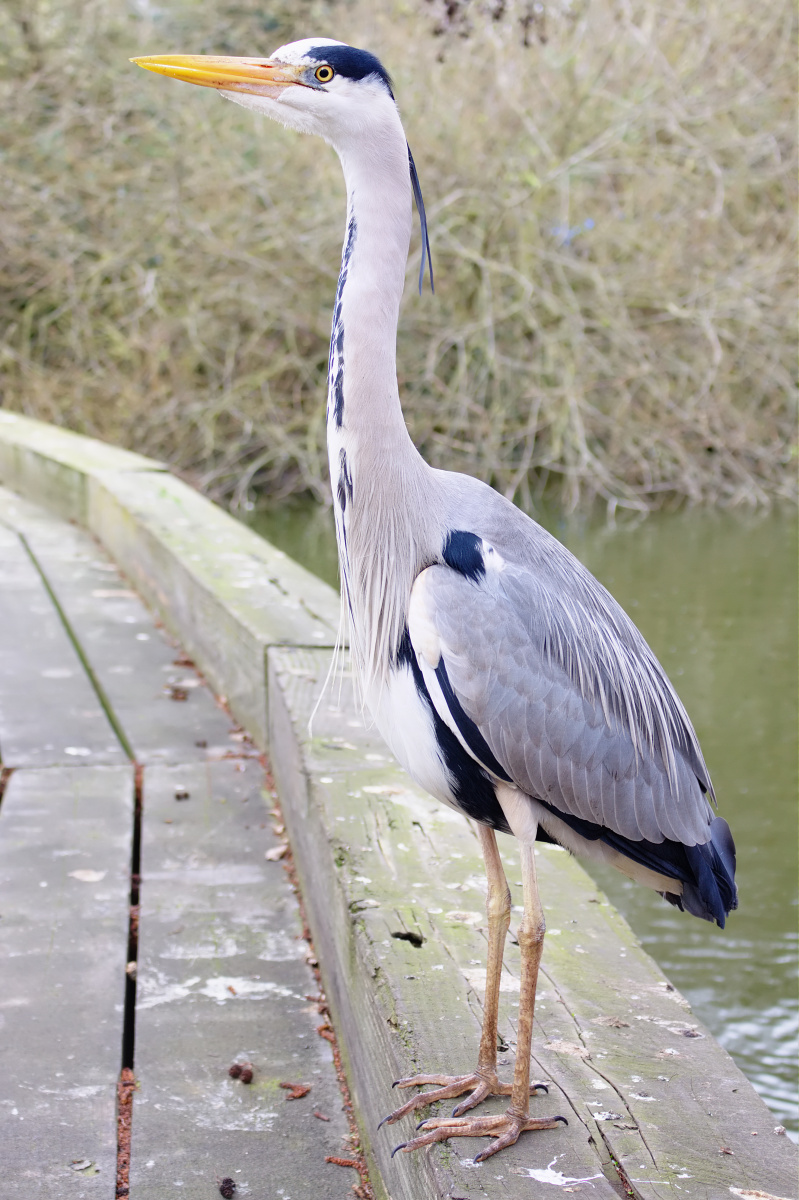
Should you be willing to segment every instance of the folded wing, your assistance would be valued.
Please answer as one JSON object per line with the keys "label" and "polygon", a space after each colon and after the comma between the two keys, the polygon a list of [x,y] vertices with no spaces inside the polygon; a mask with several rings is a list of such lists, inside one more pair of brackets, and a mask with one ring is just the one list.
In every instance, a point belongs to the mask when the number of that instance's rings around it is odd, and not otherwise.
{"label": "folded wing", "polygon": [[467,571],[440,564],[425,569],[414,584],[409,615],[409,634],[435,708],[467,749],[495,778],[508,781],[543,803],[583,837],[600,838],[635,860],[683,880],[690,889],[704,865],[690,858],[718,858],[724,895],[710,905],[712,917],[734,905],[734,883],[722,860],[735,854],[726,824],[711,810],[712,787],[691,722],[657,660],[629,618],[591,576],[579,576],[570,587],[557,588],[527,567],[503,561],[487,544],[475,539],[481,562]]}

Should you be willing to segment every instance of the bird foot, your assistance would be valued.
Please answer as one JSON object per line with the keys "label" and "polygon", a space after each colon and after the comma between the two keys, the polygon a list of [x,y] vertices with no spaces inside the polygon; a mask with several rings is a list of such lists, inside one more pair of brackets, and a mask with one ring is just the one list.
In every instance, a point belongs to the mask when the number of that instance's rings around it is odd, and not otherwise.
{"label": "bird foot", "polygon": [[[457,1118],[490,1096],[495,1095],[511,1096],[512,1084],[500,1082],[494,1070],[479,1071],[461,1076],[437,1075],[417,1075],[397,1080],[393,1086],[403,1088],[415,1086],[438,1085],[434,1090],[421,1093],[396,1109],[381,1121],[379,1128],[384,1124],[392,1124],[407,1114],[440,1100],[453,1098],[470,1091],[470,1095],[453,1109],[452,1118]],[[530,1086],[531,1096],[538,1090],[548,1092],[547,1084],[533,1082]]]}
{"label": "bird foot", "polygon": [[548,1118],[532,1118],[509,1109],[505,1113],[491,1116],[460,1118],[430,1118],[420,1123],[419,1129],[424,1131],[408,1142],[399,1144],[392,1152],[392,1157],[399,1151],[406,1153],[455,1136],[490,1137],[494,1139],[487,1147],[475,1156],[474,1163],[480,1163],[517,1141],[523,1131],[554,1129],[558,1123],[568,1124],[566,1118],[559,1116]]}

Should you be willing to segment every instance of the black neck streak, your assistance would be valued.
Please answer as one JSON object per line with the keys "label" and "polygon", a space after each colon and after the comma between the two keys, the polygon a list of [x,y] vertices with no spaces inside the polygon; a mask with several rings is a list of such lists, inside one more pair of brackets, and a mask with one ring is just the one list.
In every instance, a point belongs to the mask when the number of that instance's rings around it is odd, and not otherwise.
{"label": "black neck streak", "polygon": [[349,266],[357,234],[357,227],[354,215],[348,221],[347,233],[342,255],[342,265],[338,282],[333,318],[329,358],[328,389],[328,416],[332,402],[333,415],[336,428],[340,430],[343,424],[344,400],[344,330],[342,308],[343,294],[348,275]]}

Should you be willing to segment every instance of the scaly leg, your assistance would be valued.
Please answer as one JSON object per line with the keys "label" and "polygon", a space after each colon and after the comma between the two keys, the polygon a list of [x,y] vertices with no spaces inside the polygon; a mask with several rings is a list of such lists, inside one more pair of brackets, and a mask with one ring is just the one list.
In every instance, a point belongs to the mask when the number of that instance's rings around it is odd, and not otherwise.
{"label": "scaly leg", "polygon": [[537,887],[533,845],[521,844],[522,877],[524,890],[524,913],[518,936],[521,954],[521,976],[516,1059],[510,1105],[505,1113],[487,1117],[436,1118],[424,1120],[419,1127],[425,1132],[394,1149],[406,1152],[455,1136],[489,1136],[495,1139],[473,1161],[481,1162],[517,1141],[522,1131],[555,1128],[558,1122],[567,1123],[565,1117],[533,1118],[529,1117],[530,1073],[530,1058],[537,978],[543,947],[545,923]]}
{"label": "scaly leg", "polygon": [[[479,831],[488,882],[487,908],[488,926],[488,949],[483,1023],[476,1071],[460,1076],[436,1075],[417,1075],[399,1080],[393,1085],[401,1088],[429,1085],[440,1085],[434,1090],[419,1094],[390,1114],[381,1124],[392,1124],[409,1113],[439,1100],[453,1098],[467,1092],[471,1094],[453,1110],[452,1117],[458,1117],[491,1095],[512,1095],[512,1085],[501,1082],[497,1076],[497,1041],[499,994],[505,940],[510,921],[511,898],[493,829],[480,824]],[[538,1083],[529,1086],[529,1091],[547,1090],[546,1085]]]}

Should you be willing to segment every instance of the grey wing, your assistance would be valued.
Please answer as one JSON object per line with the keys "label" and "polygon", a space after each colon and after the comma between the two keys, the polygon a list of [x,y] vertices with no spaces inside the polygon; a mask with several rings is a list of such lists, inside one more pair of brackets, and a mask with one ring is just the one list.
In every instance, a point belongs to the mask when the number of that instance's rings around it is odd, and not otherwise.
{"label": "grey wing", "polygon": [[409,618],[410,638],[440,714],[484,767],[561,812],[609,829],[629,840],[658,843],[666,839],[692,846],[709,840],[711,785],[690,720],[650,648],[617,604],[591,577],[577,588],[559,592],[529,569],[504,562],[488,553],[483,575],[471,578],[443,564],[427,568],[414,583]]}

